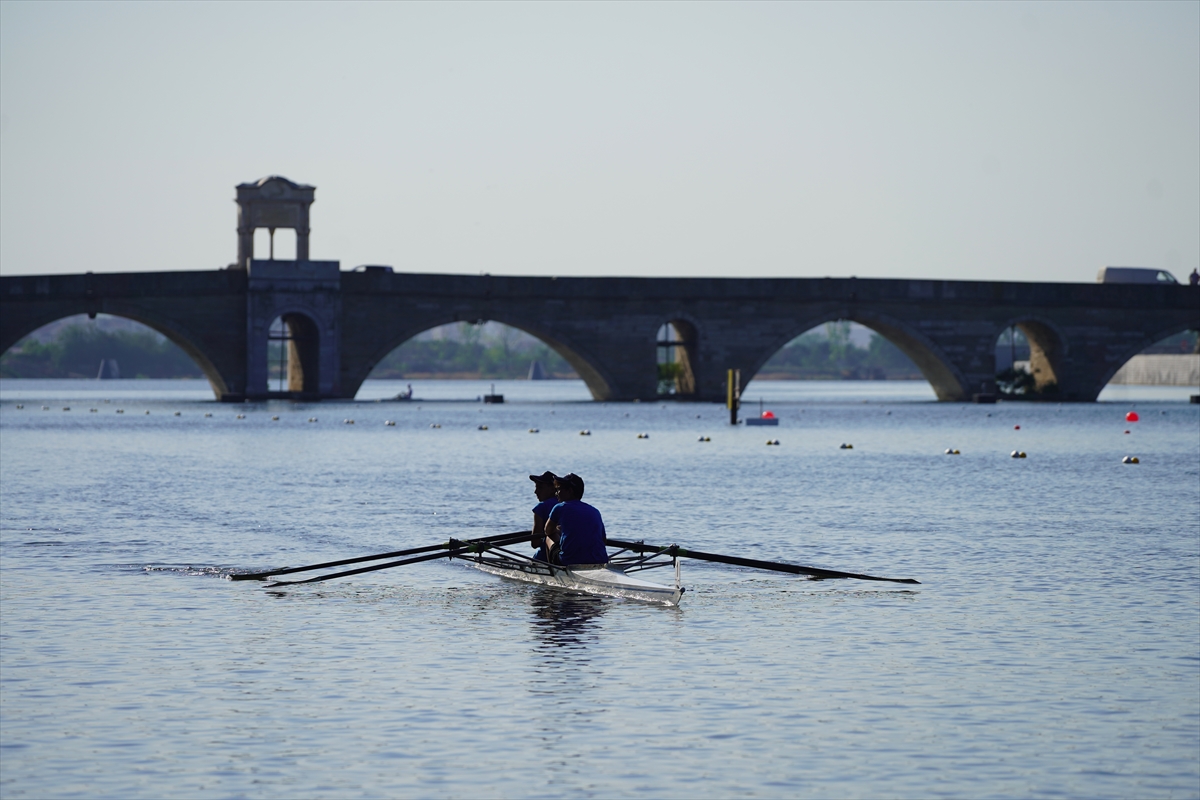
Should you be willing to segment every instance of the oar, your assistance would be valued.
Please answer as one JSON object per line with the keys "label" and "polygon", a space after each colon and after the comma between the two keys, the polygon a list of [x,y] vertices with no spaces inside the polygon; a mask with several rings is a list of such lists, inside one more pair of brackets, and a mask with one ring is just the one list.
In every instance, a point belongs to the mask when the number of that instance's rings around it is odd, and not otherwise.
{"label": "oar", "polygon": [[[714,554],[674,547],[667,549],[668,553],[682,557],[794,574],[807,575],[820,578],[848,578],[873,581],[883,581],[910,584],[921,584],[916,579],[898,579],[829,570],[777,562],[771,562]],[[664,549],[654,545],[649,545],[642,542],[630,542],[611,539],[606,539],[606,543],[611,546],[624,548],[640,552],[660,551]]]}
{"label": "oar", "polygon": [[455,555],[467,552],[466,548],[459,549],[447,549],[439,552],[391,562],[335,573],[297,581],[277,581],[267,584],[268,587],[294,585],[324,581],[336,578],[344,577],[416,563],[443,558],[451,558]]}
{"label": "oar", "polygon": [[527,531],[516,534],[508,534],[503,537],[484,537],[492,541],[486,541],[479,539],[462,541],[454,539],[450,540],[448,549],[441,552],[340,572],[297,581],[276,581],[266,585],[270,587],[292,585],[318,582],[416,563],[444,558],[451,558],[469,552],[482,552],[490,548],[521,541],[532,533]]}
{"label": "oar", "polygon": [[[249,580],[264,580],[269,577],[364,562],[450,549],[453,545],[450,541],[439,544],[340,560],[263,572],[231,574],[228,579],[236,581]],[[520,537],[528,537],[532,534],[531,530],[517,533],[493,535],[467,541],[482,543],[520,541]]]}

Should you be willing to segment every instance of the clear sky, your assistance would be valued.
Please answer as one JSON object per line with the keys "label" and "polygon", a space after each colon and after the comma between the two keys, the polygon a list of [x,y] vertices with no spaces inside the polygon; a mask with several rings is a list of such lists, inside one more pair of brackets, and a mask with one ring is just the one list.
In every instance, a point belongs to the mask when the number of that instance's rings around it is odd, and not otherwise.
{"label": "clear sky", "polygon": [[1090,281],[1104,264],[1169,268],[1180,279],[1200,263],[1200,3],[483,3],[0,2],[0,273],[212,269],[236,258],[234,185],[275,173],[316,186],[311,257],[393,265],[397,270],[505,274],[725,276],[838,276]]}

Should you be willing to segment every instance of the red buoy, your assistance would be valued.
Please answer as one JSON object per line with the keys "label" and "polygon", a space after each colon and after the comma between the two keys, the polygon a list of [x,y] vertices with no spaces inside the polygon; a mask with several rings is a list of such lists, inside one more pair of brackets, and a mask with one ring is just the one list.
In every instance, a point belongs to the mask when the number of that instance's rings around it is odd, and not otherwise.
{"label": "red buoy", "polygon": [[775,417],[774,413],[770,410],[762,411],[762,419],[774,419]]}
{"label": "red buoy", "polygon": [[1020,430],[1020,425],[1015,425],[1014,428],[1014,430]]}
{"label": "red buoy", "polygon": [[1128,422],[1135,422],[1139,421],[1139,415],[1133,411],[1129,411],[1125,416],[1125,420]]}

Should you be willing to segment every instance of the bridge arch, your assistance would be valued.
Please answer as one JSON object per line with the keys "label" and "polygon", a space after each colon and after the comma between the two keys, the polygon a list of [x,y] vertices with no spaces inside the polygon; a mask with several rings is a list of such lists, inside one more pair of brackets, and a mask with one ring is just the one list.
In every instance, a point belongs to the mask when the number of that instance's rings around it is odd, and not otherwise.
{"label": "bridge arch", "polygon": [[1040,393],[1057,392],[1063,376],[1063,364],[1069,352],[1069,347],[1067,337],[1055,322],[1044,317],[1035,315],[1023,315],[1005,320],[994,332],[993,341],[997,341],[1006,329],[1017,329],[1024,335],[1029,347],[1029,366],[1035,390]]}
{"label": "bridge arch", "polygon": [[[268,331],[267,365],[269,394],[293,396],[318,394],[320,385],[320,355],[321,333],[319,323],[306,313],[297,309],[280,313],[272,322]],[[278,373],[275,377],[277,389],[271,393],[270,388],[272,360],[276,360]]]}
{"label": "bridge arch", "polygon": [[1157,332],[1148,336],[1138,344],[1127,347],[1102,375],[1101,380],[1093,388],[1092,397],[1096,398],[1121,368],[1131,359],[1149,347],[1160,342],[1164,339],[1192,330],[1197,330],[1195,322],[1174,324],[1161,329]]}
{"label": "bridge arch", "polygon": [[697,392],[696,364],[701,328],[698,322],[689,315],[676,312],[666,316],[655,335],[657,378],[657,391],[659,395],[688,399],[694,397]]}
{"label": "bridge arch", "polygon": [[[773,355],[798,336],[825,323],[843,320],[855,322],[876,332],[904,353],[917,367],[925,379],[929,382],[939,401],[960,401],[971,397],[967,379],[942,350],[925,335],[906,323],[888,316],[849,308],[840,308],[807,318],[789,329],[789,333],[777,339],[754,363],[750,373],[751,380]],[[750,382],[743,375],[743,383]]]}
{"label": "bridge arch", "polygon": [[595,400],[607,400],[613,398],[615,382],[596,356],[572,338],[520,317],[509,315],[482,314],[476,315],[459,313],[452,315],[438,315],[411,322],[384,337],[373,341],[365,367],[360,374],[347,377],[344,383],[348,396],[354,396],[370,373],[385,357],[398,347],[423,332],[443,325],[465,322],[475,323],[496,322],[519,330],[540,340],[561,356],[583,380]]}
{"label": "bridge arch", "polygon": [[[175,322],[139,307],[108,301],[104,307],[104,314],[131,320],[147,327],[163,336],[182,350],[200,369],[208,381],[217,399],[230,394],[229,382],[190,332]],[[24,324],[5,331],[7,335],[0,354],[7,352],[21,340],[44,326],[62,319],[86,314],[90,318],[95,318],[96,313],[81,303],[78,308],[61,307],[21,320]]]}

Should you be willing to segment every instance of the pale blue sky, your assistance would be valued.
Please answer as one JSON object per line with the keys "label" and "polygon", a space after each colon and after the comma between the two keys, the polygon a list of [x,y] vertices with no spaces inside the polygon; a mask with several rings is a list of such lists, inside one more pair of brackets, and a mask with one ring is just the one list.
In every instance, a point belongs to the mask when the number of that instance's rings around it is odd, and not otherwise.
{"label": "pale blue sky", "polygon": [[7,273],[213,269],[236,258],[234,185],[273,173],[316,186],[311,256],[415,271],[556,275],[838,276],[1090,281],[1104,264],[1170,268],[1180,279],[1200,262],[1200,3],[761,3],[79,3],[6,1],[0,4],[0,272]]}

